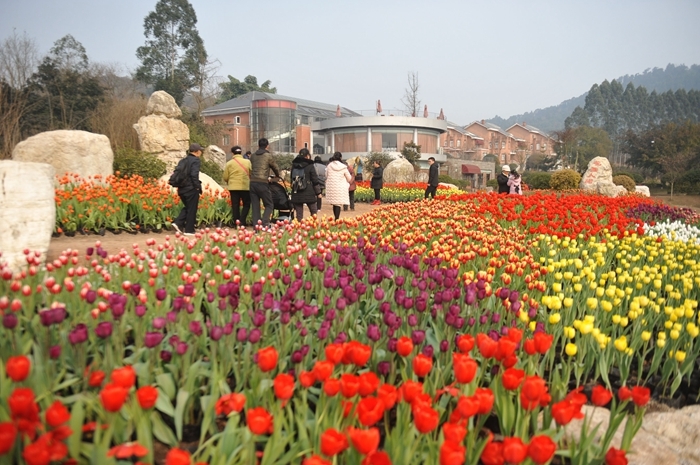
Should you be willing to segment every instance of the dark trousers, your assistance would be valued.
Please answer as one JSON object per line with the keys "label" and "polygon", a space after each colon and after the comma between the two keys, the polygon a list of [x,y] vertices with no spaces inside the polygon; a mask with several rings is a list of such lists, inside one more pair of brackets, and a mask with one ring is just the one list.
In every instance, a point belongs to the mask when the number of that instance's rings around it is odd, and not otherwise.
{"label": "dark trousers", "polygon": [[273,210],[273,201],[271,192],[268,183],[254,182],[250,182],[250,198],[252,209],[252,218],[253,226],[256,226],[261,218],[260,205],[260,201],[262,200],[264,207],[262,219],[263,226],[269,226],[270,221]]}
{"label": "dark trousers", "polygon": [[199,197],[199,190],[190,190],[182,192],[178,189],[178,194],[183,204],[183,208],[177,217],[173,222],[175,224],[186,233],[194,233],[196,220]]}
{"label": "dark trousers", "polygon": [[320,211],[322,207],[322,197],[318,197],[317,200],[317,211]]}
{"label": "dark trousers", "polygon": [[341,212],[341,207],[339,206],[334,205],[333,208],[334,217],[336,220],[339,219]]}
{"label": "dark trousers", "polygon": [[297,220],[301,221],[303,218],[304,209],[304,205],[308,206],[311,216],[315,215],[318,211],[317,206],[317,202],[310,202],[306,203],[295,203],[293,204],[295,212],[295,216]]}
{"label": "dark trousers", "polygon": [[[250,192],[246,190],[229,190],[232,208],[232,226],[236,227],[238,224],[245,225],[250,208],[251,201],[250,196]],[[240,205],[241,201],[243,202],[243,206]]]}
{"label": "dark trousers", "polygon": [[424,197],[426,200],[430,195],[433,199],[434,198],[437,190],[437,186],[432,186],[428,185],[425,192]]}
{"label": "dark trousers", "polygon": [[375,198],[375,200],[378,201],[380,200],[380,194],[381,188],[377,189],[376,187],[374,190]]}
{"label": "dark trousers", "polygon": [[[349,202],[350,210],[352,210],[354,211],[355,206],[355,202],[354,197],[355,191],[353,190],[351,191],[349,191]],[[347,206],[343,206],[343,210],[346,211],[347,211]]]}

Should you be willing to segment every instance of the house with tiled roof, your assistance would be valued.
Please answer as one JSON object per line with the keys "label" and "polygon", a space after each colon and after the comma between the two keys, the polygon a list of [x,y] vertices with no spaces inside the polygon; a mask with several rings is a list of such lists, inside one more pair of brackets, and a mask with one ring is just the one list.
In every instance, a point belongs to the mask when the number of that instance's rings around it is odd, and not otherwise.
{"label": "house with tiled roof", "polygon": [[483,149],[479,152],[482,154],[481,159],[487,154],[495,156],[500,164],[515,163],[521,164],[525,160],[519,161],[518,151],[521,150],[519,144],[525,141],[520,141],[516,136],[494,124],[482,120],[480,121],[475,121],[464,127],[464,129],[482,139],[484,144]]}
{"label": "house with tiled roof", "polygon": [[555,140],[545,132],[524,122],[522,123],[516,123],[506,130],[520,140],[522,140],[521,147],[525,152],[525,159],[534,154],[540,154],[549,156],[554,154],[554,148]]}

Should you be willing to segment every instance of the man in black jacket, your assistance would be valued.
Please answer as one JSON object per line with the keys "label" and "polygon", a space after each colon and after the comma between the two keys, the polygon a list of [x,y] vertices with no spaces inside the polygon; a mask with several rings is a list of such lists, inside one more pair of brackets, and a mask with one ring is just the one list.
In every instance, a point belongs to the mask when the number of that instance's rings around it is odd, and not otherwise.
{"label": "man in black jacket", "polygon": [[262,227],[268,227],[274,207],[272,195],[269,186],[269,179],[271,169],[277,177],[280,177],[280,173],[273,156],[268,150],[269,144],[268,139],[262,137],[258,142],[259,149],[251,156],[250,192],[253,226],[255,227],[261,219],[260,202],[262,200],[264,206],[264,210],[262,216]]}
{"label": "man in black jacket", "polygon": [[300,221],[303,219],[304,205],[307,205],[312,216],[318,213],[317,204],[317,199],[321,196],[322,186],[318,176],[310,152],[305,148],[300,150],[299,155],[295,157],[292,163],[292,173],[299,169],[304,171],[305,185],[303,189],[296,189],[293,182],[293,188],[291,196],[291,201],[294,207],[296,219]]}
{"label": "man in black jacket", "polygon": [[187,167],[188,179],[184,186],[178,188],[178,194],[184,206],[177,217],[172,224],[175,229],[180,233],[184,229],[184,236],[194,236],[199,197],[202,192],[201,182],[199,179],[199,175],[201,163],[200,157],[204,149],[198,144],[194,143],[189,146],[189,152],[187,156]]}
{"label": "man in black jacket", "polygon": [[511,170],[509,164],[504,164],[502,167],[502,172],[497,176],[498,190],[498,194],[503,193],[508,194],[510,190],[508,184],[508,180]]}
{"label": "man in black jacket", "polygon": [[428,185],[425,191],[424,198],[426,199],[430,196],[434,199],[437,189],[439,183],[438,178],[439,174],[439,170],[438,166],[435,162],[435,158],[431,156],[428,160],[429,168],[429,172]]}

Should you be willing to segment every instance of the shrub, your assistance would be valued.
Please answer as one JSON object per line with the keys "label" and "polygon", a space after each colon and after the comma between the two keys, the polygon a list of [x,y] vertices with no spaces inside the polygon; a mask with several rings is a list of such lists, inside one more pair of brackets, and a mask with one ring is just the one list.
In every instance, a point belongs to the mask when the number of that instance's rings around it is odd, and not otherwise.
{"label": "shrub", "polygon": [[365,165],[365,169],[369,171],[370,173],[373,168],[373,164],[376,159],[379,163],[384,169],[393,159],[392,157],[384,153],[378,152],[370,152],[367,156]]}
{"label": "shrub", "polygon": [[619,170],[621,171],[614,170],[613,172],[613,176],[624,175],[629,177],[635,182],[635,186],[637,184],[642,184],[644,180],[644,175],[640,173],[631,171],[623,170]]}
{"label": "shrub", "polygon": [[528,185],[532,189],[542,189],[542,190],[550,188],[550,181],[553,174],[546,172],[530,171],[526,171],[522,173],[522,179],[524,183]]}
{"label": "shrub", "polygon": [[550,180],[550,188],[556,190],[563,190],[578,189],[581,181],[581,175],[575,171],[570,169],[563,169],[553,173]]}
{"label": "shrub", "polygon": [[496,178],[494,178],[489,180],[488,180],[486,184],[487,187],[492,187],[497,189],[498,187],[498,182]]}
{"label": "shrub", "polygon": [[617,174],[619,175],[613,176],[613,183],[616,185],[623,186],[629,192],[635,192],[635,187],[636,185],[634,179],[626,175]]}
{"label": "shrub", "polygon": [[290,154],[275,154],[274,157],[276,163],[278,167],[281,171],[291,171],[292,162],[296,155]]}
{"label": "shrub", "polygon": [[674,193],[696,194],[700,194],[700,170],[692,170],[687,172],[679,179],[674,183]]}
{"label": "shrub", "polygon": [[203,156],[199,158],[201,161],[200,172],[206,174],[212,178],[216,182],[220,184],[223,182],[223,171],[216,162],[211,161],[207,160]]}
{"label": "shrub", "polygon": [[443,183],[452,184],[457,186],[461,189],[465,189],[470,184],[468,180],[457,179],[453,178],[448,175],[440,174],[438,177],[438,182]]}
{"label": "shrub", "polygon": [[115,151],[113,163],[113,169],[115,173],[119,172],[119,177],[124,177],[134,175],[139,175],[145,179],[158,179],[166,173],[166,163],[153,154],[125,147],[123,147]]}

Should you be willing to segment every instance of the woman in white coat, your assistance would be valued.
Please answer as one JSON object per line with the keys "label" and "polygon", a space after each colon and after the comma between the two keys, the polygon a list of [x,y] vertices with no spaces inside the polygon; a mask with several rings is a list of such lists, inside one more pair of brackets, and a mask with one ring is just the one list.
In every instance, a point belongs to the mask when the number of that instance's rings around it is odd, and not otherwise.
{"label": "woman in white coat", "polygon": [[336,151],[331,158],[329,163],[326,168],[326,202],[332,205],[335,219],[339,219],[342,205],[349,205],[349,187],[352,177],[347,167],[342,161],[342,154]]}

